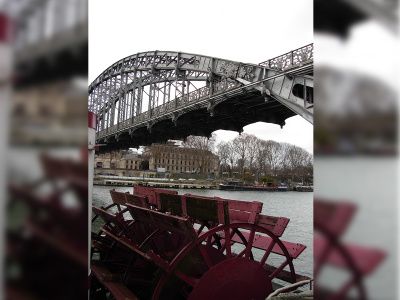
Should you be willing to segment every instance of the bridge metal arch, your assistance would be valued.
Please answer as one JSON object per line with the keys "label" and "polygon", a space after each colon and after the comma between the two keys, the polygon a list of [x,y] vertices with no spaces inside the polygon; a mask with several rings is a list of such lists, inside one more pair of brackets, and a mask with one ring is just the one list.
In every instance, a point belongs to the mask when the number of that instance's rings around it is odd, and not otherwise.
{"label": "bridge metal arch", "polygon": [[[165,82],[188,82],[199,81],[208,82],[215,81],[215,75],[219,81],[222,77],[236,78],[238,73],[240,78],[247,79],[259,79],[263,68],[253,64],[245,64],[201,55],[166,51],[150,51],[136,54],[117,61],[96,78],[89,87],[89,93],[91,96],[89,103],[89,110],[93,111],[97,114],[101,114],[101,110],[106,104],[106,110],[110,104],[121,99],[121,93],[125,94],[134,88],[139,89],[145,86],[159,84]],[[182,95],[188,94],[187,92],[190,85],[182,84],[176,87],[176,92]],[[153,100],[149,108],[154,108],[153,104],[155,99],[150,99]],[[150,90],[154,93],[155,89]]]}
{"label": "bridge metal arch", "polygon": [[[312,44],[259,64],[243,63],[201,55],[168,51],[152,51],[140,53],[123,58],[110,66],[89,85],[89,110],[95,112],[98,116],[97,139],[117,137],[123,132],[131,132],[140,127],[145,127],[150,131],[153,125],[162,119],[170,119],[174,124],[185,112],[195,109],[206,108],[212,117],[214,107],[230,98],[257,90],[265,97],[277,100],[296,113],[307,112],[312,117],[313,102],[308,101],[304,91],[303,103],[297,103],[301,98],[297,97],[287,87],[292,88],[296,82],[312,88],[313,84],[313,78],[303,74],[312,74],[313,48]],[[278,122],[282,127],[282,119]]]}

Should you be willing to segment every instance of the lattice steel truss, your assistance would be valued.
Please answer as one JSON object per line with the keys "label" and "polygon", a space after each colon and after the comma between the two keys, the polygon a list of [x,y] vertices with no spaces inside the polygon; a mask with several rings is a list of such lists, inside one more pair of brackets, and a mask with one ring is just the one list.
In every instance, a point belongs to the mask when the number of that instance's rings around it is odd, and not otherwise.
{"label": "lattice steel truss", "polygon": [[[273,83],[267,83],[268,79],[278,75],[283,76],[289,69],[292,74],[299,68],[307,66],[305,73],[312,73],[313,45],[309,45],[258,65],[231,61],[223,59],[194,54],[164,51],[153,51],[136,54],[117,61],[96,78],[89,86],[89,98],[88,109],[98,115],[97,139],[112,136],[116,138],[123,132],[129,131],[131,133],[139,127],[146,127],[150,132],[153,125],[161,120],[169,119],[174,122],[186,112],[206,107],[212,116],[214,106],[238,94],[245,94],[261,86],[262,93],[268,90],[273,90]],[[309,109],[311,105],[303,104],[304,109]],[[254,85],[246,90],[248,84]],[[294,82],[293,75],[289,78]]]}

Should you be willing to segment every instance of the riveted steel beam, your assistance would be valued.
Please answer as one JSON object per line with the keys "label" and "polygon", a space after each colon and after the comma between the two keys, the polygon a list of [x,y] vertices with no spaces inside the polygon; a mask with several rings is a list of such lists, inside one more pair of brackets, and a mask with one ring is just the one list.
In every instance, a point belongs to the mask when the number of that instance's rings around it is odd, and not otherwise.
{"label": "riveted steel beam", "polygon": [[[248,98],[256,91],[260,91],[266,97],[272,97],[282,105],[283,109],[289,109],[302,116],[312,123],[312,112],[313,104],[308,89],[312,89],[313,78],[304,74],[312,74],[313,48],[309,45],[282,56],[257,65],[226,60],[218,58],[180,52],[154,51],[139,53],[123,59],[113,64],[89,85],[89,97],[90,109],[95,109],[99,116],[98,137],[102,138],[119,132],[130,131],[151,124],[150,129],[157,122],[169,119],[173,116],[181,116],[194,110],[203,109],[207,110],[214,115],[214,108],[223,103],[237,96]],[[278,124],[285,124],[281,117],[271,118],[266,119],[280,120]]]}

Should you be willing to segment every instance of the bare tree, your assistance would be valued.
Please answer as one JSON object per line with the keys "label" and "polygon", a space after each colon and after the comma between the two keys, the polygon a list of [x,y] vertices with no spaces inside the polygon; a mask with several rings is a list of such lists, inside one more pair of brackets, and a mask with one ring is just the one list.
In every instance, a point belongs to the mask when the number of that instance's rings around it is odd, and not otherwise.
{"label": "bare tree", "polygon": [[[229,141],[231,142],[228,142],[227,149],[228,160],[230,164],[231,169],[231,173],[233,171],[236,158],[236,154],[234,148],[233,141]],[[233,173],[229,174],[232,175],[232,174]]]}
{"label": "bare tree", "polygon": [[226,142],[222,141],[216,146],[218,155],[220,160],[221,167],[226,166],[229,164],[229,157],[230,147],[229,142]]}
{"label": "bare tree", "polygon": [[266,170],[269,168],[274,175],[277,175],[278,171],[282,164],[283,158],[282,153],[283,155],[283,148],[281,144],[275,141],[269,140],[267,140],[265,146],[265,152],[266,162],[269,166],[264,166]]}
{"label": "bare tree", "polygon": [[291,176],[293,180],[295,178],[299,179],[303,177],[304,169],[310,161],[311,154],[302,148],[294,145],[289,144],[285,144],[285,158],[284,162],[285,176]]}
{"label": "bare tree", "polygon": [[311,153],[307,152],[306,152],[304,161],[304,165],[299,168],[299,171],[298,176],[300,177],[302,182],[305,182],[307,177],[307,175],[311,175],[313,172],[313,156]]}
{"label": "bare tree", "polygon": [[185,142],[181,143],[184,148],[198,149],[201,150],[207,150],[213,152],[216,138],[215,134],[214,134],[209,138],[202,136],[189,136],[187,137]]}
{"label": "bare tree", "polygon": [[259,141],[259,139],[254,135],[246,135],[244,139],[245,139],[246,143],[246,148],[247,154],[246,152],[247,161],[249,169],[253,174],[254,172],[254,167],[253,163],[256,156],[257,150],[257,145]]}
{"label": "bare tree", "polygon": [[248,167],[253,173],[256,168],[261,172],[275,176],[280,176],[280,180],[284,180],[290,178],[301,180],[313,172],[313,166],[312,155],[303,148],[287,143],[281,143],[270,140],[262,140],[252,135],[243,134],[228,142],[221,142],[217,147],[222,164],[230,165],[233,171],[235,163],[239,170],[244,174],[244,168]]}
{"label": "bare tree", "polygon": [[259,139],[258,139],[256,144],[254,148],[255,148],[255,153],[256,167],[259,171],[260,172],[264,171],[265,173],[268,169],[266,167],[266,159],[268,146],[267,141]]}
{"label": "bare tree", "polygon": [[150,167],[154,162],[154,170],[157,170],[157,166],[160,167],[161,167],[162,163],[161,164],[161,159],[166,151],[165,147],[166,148],[165,144],[152,144],[151,147],[145,147],[144,152],[146,157],[148,157],[149,163],[149,168],[152,168]]}
{"label": "bare tree", "polygon": [[195,149],[193,158],[200,173],[204,173],[207,169],[211,169],[211,165],[213,161],[213,153],[216,138],[213,134],[211,138],[200,136],[191,136],[187,137],[186,141],[182,144],[183,148],[191,149]]}
{"label": "bare tree", "polygon": [[237,154],[238,158],[237,160],[239,169],[241,170],[241,173],[244,173],[244,169],[246,161],[246,156],[248,151],[247,148],[247,143],[246,138],[247,134],[243,134],[238,136],[233,140],[234,153],[235,152]]}

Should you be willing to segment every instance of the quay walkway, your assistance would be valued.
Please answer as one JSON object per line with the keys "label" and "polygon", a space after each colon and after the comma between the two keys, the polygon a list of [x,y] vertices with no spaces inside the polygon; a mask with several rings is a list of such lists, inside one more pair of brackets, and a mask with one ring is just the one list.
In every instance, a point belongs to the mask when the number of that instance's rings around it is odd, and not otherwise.
{"label": "quay walkway", "polygon": [[120,186],[142,186],[156,188],[169,188],[190,189],[218,189],[218,183],[193,183],[189,182],[169,181],[158,181],[128,180],[113,178],[101,178],[97,180],[94,180],[93,185]]}

